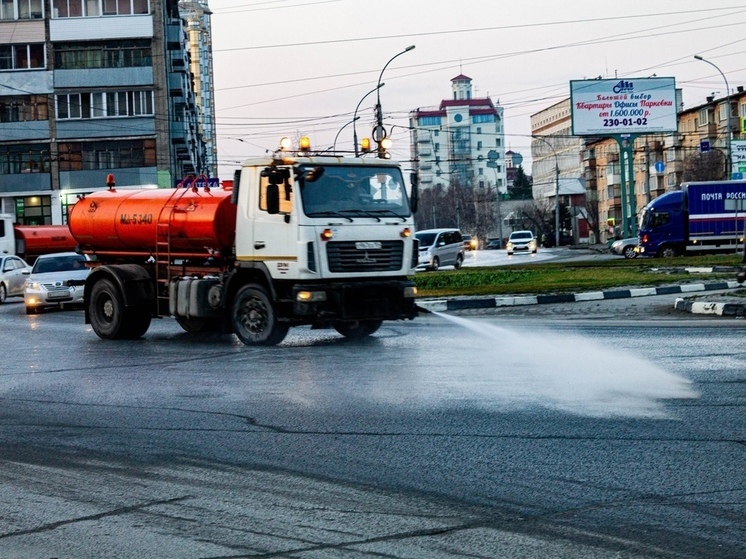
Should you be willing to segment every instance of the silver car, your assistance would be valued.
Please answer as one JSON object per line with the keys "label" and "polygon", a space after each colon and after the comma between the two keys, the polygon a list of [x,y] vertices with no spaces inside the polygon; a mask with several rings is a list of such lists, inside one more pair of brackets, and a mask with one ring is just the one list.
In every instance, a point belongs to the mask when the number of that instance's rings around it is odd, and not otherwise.
{"label": "silver car", "polygon": [[611,252],[621,255],[628,259],[635,258],[637,255],[638,237],[633,237],[629,238],[616,240],[612,243],[610,248]]}
{"label": "silver car", "polygon": [[415,232],[415,236],[419,243],[419,256],[417,269],[437,270],[442,266],[453,266],[457,269],[461,267],[464,260],[464,247],[462,235],[458,229],[429,229]]}
{"label": "silver car", "polygon": [[26,314],[33,314],[45,308],[72,305],[82,305],[85,281],[91,269],[86,264],[89,260],[86,256],[72,252],[43,255],[38,257],[26,281],[24,296]]}
{"label": "silver car", "polygon": [[16,256],[10,255],[0,255],[0,304],[5,303],[7,297],[23,296],[26,278],[31,268],[24,260]]}

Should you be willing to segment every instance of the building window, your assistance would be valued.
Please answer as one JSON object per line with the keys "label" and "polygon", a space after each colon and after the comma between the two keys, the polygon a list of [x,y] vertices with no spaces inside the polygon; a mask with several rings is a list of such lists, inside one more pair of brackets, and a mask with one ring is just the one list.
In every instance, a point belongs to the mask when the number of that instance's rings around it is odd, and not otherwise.
{"label": "building window", "polygon": [[77,119],[150,116],[154,115],[153,102],[153,91],[119,91],[117,92],[89,92],[62,94],[56,95],[58,120]]}
{"label": "building window", "polygon": [[49,166],[50,161],[49,152],[49,148],[47,144],[28,144],[24,145],[8,145],[0,146],[0,174],[5,175],[48,172],[50,171]]}
{"label": "building window", "polygon": [[0,0],[0,20],[14,20],[37,19],[43,19],[44,15],[43,6],[43,0]]}
{"label": "building window", "polygon": [[155,166],[155,140],[150,139],[146,140],[131,140],[59,143],[59,167],[61,171],[91,170]]}
{"label": "building window", "polygon": [[728,103],[723,104],[719,105],[718,109],[718,113],[719,121],[722,122],[727,121],[728,117]]}
{"label": "building window", "polygon": [[700,109],[698,116],[698,126],[705,126],[709,123],[709,119],[708,110],[707,108],[702,108],[704,109]]}
{"label": "building window", "polygon": [[17,96],[12,96],[0,97],[0,122],[18,122],[42,120],[48,120],[48,110],[47,97],[44,95],[21,95]]}
{"label": "building window", "polygon": [[119,68],[132,67],[152,67],[151,43],[149,39],[123,41],[80,43],[65,43],[55,44],[55,69]]}
{"label": "building window", "polygon": [[425,117],[420,117],[418,120],[420,126],[435,126],[441,124],[441,116],[427,116]]}
{"label": "building window", "polygon": [[472,120],[473,123],[491,123],[495,122],[495,114],[476,114],[478,115],[473,115]]}
{"label": "building window", "polygon": [[29,196],[15,199],[15,210],[17,222],[24,225],[52,225],[51,212],[51,196]]}
{"label": "building window", "polygon": [[92,17],[105,16],[149,14],[149,4],[148,0],[53,0],[53,13],[55,18]]}
{"label": "building window", "polygon": [[45,68],[44,44],[18,44],[16,45],[0,45],[0,70],[21,70]]}
{"label": "building window", "polygon": [[439,143],[435,142],[437,143],[434,143],[434,148],[433,146],[434,152],[438,152],[439,150]]}

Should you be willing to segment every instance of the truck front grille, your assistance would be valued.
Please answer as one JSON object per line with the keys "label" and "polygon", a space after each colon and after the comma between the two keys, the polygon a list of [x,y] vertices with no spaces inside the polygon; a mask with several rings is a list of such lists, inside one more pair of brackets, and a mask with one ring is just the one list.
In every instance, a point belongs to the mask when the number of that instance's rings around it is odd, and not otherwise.
{"label": "truck front grille", "polygon": [[401,269],[404,245],[403,241],[383,241],[371,243],[369,242],[341,241],[339,242],[328,242],[327,247],[327,257],[330,271],[337,273],[396,271]]}

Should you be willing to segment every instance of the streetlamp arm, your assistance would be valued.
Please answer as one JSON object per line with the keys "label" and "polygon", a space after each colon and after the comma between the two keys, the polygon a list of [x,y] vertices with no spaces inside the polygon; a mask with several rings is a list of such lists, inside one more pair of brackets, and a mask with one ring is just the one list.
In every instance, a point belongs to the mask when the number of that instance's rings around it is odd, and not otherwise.
{"label": "streetlamp arm", "polygon": [[704,58],[700,55],[694,55],[695,59],[706,63],[712,66],[719,72],[725,83],[726,89],[726,111],[727,131],[726,136],[727,156],[726,163],[727,167],[726,172],[726,180],[731,179],[732,169],[732,163],[731,140],[732,133],[731,126],[731,115],[732,109],[730,99],[730,88],[726,76],[718,66],[712,62]]}

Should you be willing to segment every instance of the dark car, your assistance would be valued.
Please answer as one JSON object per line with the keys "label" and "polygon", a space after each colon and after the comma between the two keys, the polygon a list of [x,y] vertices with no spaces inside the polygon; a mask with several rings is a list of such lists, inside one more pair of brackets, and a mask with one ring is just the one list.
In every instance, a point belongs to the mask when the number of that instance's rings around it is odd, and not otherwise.
{"label": "dark car", "polygon": [[[546,235],[541,245],[547,248],[556,246],[556,235],[553,231],[550,235]],[[560,246],[568,246],[574,244],[574,238],[570,235],[564,234],[560,234]]]}
{"label": "dark car", "polygon": [[496,250],[502,248],[502,244],[500,240],[498,239],[490,239],[485,247],[486,250]]}

